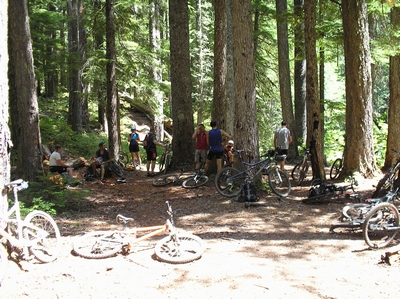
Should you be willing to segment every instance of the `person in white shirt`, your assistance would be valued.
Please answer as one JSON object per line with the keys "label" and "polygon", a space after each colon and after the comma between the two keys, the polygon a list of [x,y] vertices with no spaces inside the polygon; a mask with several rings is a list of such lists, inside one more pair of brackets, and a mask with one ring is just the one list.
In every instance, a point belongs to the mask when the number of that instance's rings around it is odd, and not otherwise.
{"label": "person in white shirt", "polygon": [[66,172],[68,176],[72,178],[72,174],[73,168],[65,164],[61,159],[61,155],[62,149],[61,145],[57,145],[56,144],[55,149],[53,152],[50,156],[49,161],[50,171],[53,172],[57,172],[61,174]]}

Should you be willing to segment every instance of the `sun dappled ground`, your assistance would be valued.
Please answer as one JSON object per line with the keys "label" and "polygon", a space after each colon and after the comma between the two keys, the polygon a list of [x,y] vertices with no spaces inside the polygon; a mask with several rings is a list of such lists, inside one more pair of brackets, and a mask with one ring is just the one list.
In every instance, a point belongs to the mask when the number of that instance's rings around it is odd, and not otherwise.
{"label": "sun dappled ground", "polygon": [[[90,189],[90,194],[80,206],[80,211],[67,213],[55,217],[61,231],[63,243],[61,255],[55,262],[48,264],[29,263],[27,272],[20,270],[14,262],[8,262],[9,271],[0,289],[0,297],[5,298],[215,298],[386,298],[397,296],[400,289],[398,282],[400,270],[397,256],[393,256],[392,266],[378,264],[381,255],[386,251],[395,251],[394,247],[386,250],[372,251],[367,249],[360,232],[329,233],[330,224],[337,221],[344,202],[320,205],[305,205],[301,201],[308,193],[308,181],[301,187],[294,187],[290,196],[282,200],[266,192],[260,193],[260,203],[245,209],[244,203],[233,202],[217,194],[212,179],[204,187],[188,190],[179,186],[153,187],[144,170],[126,173],[127,184],[116,184],[116,177],[107,179],[105,184],[95,181],[86,183],[81,187]],[[206,249],[201,259],[187,264],[173,265],[155,260],[153,254],[157,238],[144,242],[132,254],[100,260],[89,260],[75,256],[71,252],[73,240],[83,232],[119,228],[114,219],[118,213],[135,218],[137,226],[162,225],[167,218],[165,200],[171,201],[175,213],[175,222],[178,229],[198,235],[205,241]],[[366,196],[372,193],[374,181],[362,181],[357,189]]]}

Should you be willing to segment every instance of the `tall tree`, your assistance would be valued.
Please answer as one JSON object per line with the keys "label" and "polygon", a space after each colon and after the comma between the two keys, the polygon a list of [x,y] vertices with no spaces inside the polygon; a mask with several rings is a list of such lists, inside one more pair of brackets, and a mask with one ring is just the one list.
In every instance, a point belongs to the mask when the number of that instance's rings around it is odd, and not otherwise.
{"label": "tall tree", "polygon": [[114,4],[115,4],[114,0],[106,0],[106,55],[107,63],[106,70],[107,76],[106,74],[107,96],[107,110],[106,110],[108,126],[108,138],[111,156],[116,157],[120,149],[120,116],[119,101],[117,92],[116,75],[116,56],[115,39]]}
{"label": "tall tree", "polygon": [[318,87],[318,73],[317,66],[316,43],[315,21],[316,13],[316,4],[314,0],[305,0],[304,3],[305,43],[306,63],[306,89],[307,111],[307,144],[310,148],[313,174],[314,177],[325,178],[323,147],[323,140],[322,123],[320,117],[320,107]]}
{"label": "tall tree", "polygon": [[307,132],[306,121],[306,64],[304,48],[304,16],[303,12],[304,0],[294,0],[294,11],[296,26],[294,26],[294,95],[295,117],[295,126],[294,130],[298,139],[299,137],[303,142],[306,141]]}
{"label": "tall tree", "polygon": [[173,123],[174,135],[172,146],[172,151],[180,155],[174,155],[172,163],[176,164],[179,163],[193,160],[194,150],[191,142],[188,142],[191,138],[194,126],[192,102],[191,97],[191,84],[190,63],[189,40],[189,25],[188,4],[188,0],[169,0],[170,47],[171,79],[171,95],[172,99],[171,104],[172,108],[171,111]]}
{"label": "tall tree", "polygon": [[295,124],[293,112],[292,98],[291,89],[291,75],[289,63],[289,50],[288,35],[287,12],[287,0],[276,0],[277,26],[278,54],[278,60],[279,72],[278,70],[279,79],[280,95],[282,110],[282,116],[283,120],[287,122],[288,126],[291,130],[293,137],[293,145],[297,148],[296,130],[294,130]]}
{"label": "tall tree", "polygon": [[[389,83],[390,97],[389,104],[388,127],[388,131],[386,152],[386,156],[384,168],[388,169],[395,162],[398,157],[391,149],[400,149],[400,117],[399,119],[400,111],[400,53],[396,53],[390,57],[390,66]],[[399,32],[400,26],[400,7],[395,7],[395,6],[391,8],[391,23],[393,27],[393,32]],[[394,37],[392,41],[393,43],[398,44],[400,41],[398,37]]]}
{"label": "tall tree", "polygon": [[259,158],[258,129],[256,119],[255,71],[253,29],[251,0],[231,1],[232,28],[233,44],[233,56],[235,96],[234,132],[235,138],[235,145],[239,148],[244,148],[247,150],[245,154],[245,160],[250,161],[257,161]]}
{"label": "tall tree", "polygon": [[10,103],[18,108],[15,110],[11,110],[11,122],[13,127],[13,131],[17,136],[12,137],[17,142],[18,153],[18,159],[17,168],[18,174],[23,176],[24,179],[34,181],[37,179],[38,171],[43,169],[42,161],[41,140],[40,134],[38,106],[36,90],[36,83],[33,62],[32,46],[29,23],[27,0],[18,0],[14,1],[10,1],[8,9],[9,19],[8,25],[9,43],[8,47],[9,53]]}
{"label": "tall tree", "polygon": [[365,0],[342,0],[342,16],[344,35],[344,46],[346,85],[346,131],[344,157],[344,168],[341,175],[343,176],[358,172],[367,177],[371,177],[377,173],[377,168],[375,158],[373,140],[372,90],[370,44],[368,27],[367,6]]}
{"label": "tall tree", "polygon": [[[10,156],[12,144],[10,136],[10,131],[8,125],[9,116],[8,107],[9,102],[8,99],[8,85],[7,72],[8,68],[7,35],[7,0],[0,0],[0,42],[2,46],[0,49],[0,185],[2,189],[6,183],[10,182]],[[0,192],[0,215],[6,212],[8,208],[7,192]],[[0,222],[0,229],[5,229],[2,227]]]}

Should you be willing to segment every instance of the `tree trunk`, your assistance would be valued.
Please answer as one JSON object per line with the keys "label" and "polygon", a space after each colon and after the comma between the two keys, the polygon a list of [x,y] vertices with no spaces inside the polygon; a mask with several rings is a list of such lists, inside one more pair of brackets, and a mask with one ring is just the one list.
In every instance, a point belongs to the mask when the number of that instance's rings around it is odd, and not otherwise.
{"label": "tree trunk", "polygon": [[[400,55],[390,56],[390,70],[389,79],[390,99],[389,104],[388,127],[387,147],[386,152],[386,156],[384,168],[388,169],[399,157],[398,155],[394,153],[391,149],[400,150],[400,104]],[[400,22],[400,7],[391,7],[391,23],[393,27],[397,28],[395,32],[399,32]],[[393,36],[394,41],[399,42],[399,38],[394,38]]]}
{"label": "tree trunk", "polygon": [[194,150],[191,140],[194,128],[193,112],[191,96],[191,81],[190,64],[189,41],[189,25],[188,4],[188,0],[169,0],[170,45],[171,81],[172,108],[171,112],[173,123],[174,133],[172,147],[173,152],[178,154],[173,155],[173,159],[172,164],[176,164],[188,162],[193,162]]}
{"label": "tree trunk", "polygon": [[306,117],[306,64],[304,48],[304,17],[303,12],[304,0],[294,0],[294,11],[295,17],[298,23],[294,30],[295,37],[294,40],[294,54],[295,58],[294,67],[294,94],[295,116],[295,130],[297,138],[301,139],[301,143],[304,144],[307,136]]}
{"label": "tree trunk", "polygon": [[107,80],[107,109],[106,111],[108,127],[108,137],[110,153],[112,157],[116,157],[120,149],[120,131],[119,104],[116,81],[116,59],[114,17],[114,0],[106,0],[106,49],[107,67],[106,65],[107,72],[106,76]]}
{"label": "tree trunk", "polygon": [[12,103],[18,107],[16,115],[12,109],[11,122],[14,127],[13,131],[17,134],[16,138],[18,141],[18,161],[17,168],[18,176],[22,176],[26,180],[37,181],[38,170],[42,170],[42,156],[39,123],[38,106],[36,90],[36,82],[33,63],[32,47],[28,15],[27,0],[9,1],[8,13],[10,21],[8,25],[9,33],[9,55],[10,61],[9,65],[11,76],[15,79],[11,82],[15,85],[10,86],[10,97],[16,101]]}
{"label": "tree trunk", "polygon": [[282,119],[287,122],[287,126],[291,131],[293,139],[292,146],[297,149],[297,142],[294,118],[293,111],[292,99],[291,90],[291,80],[290,82],[291,74],[289,64],[289,51],[288,36],[287,13],[287,0],[276,0],[277,24],[278,53],[279,77],[280,96],[282,109]]}
{"label": "tree trunk", "polygon": [[235,147],[241,149],[245,149],[246,151],[243,156],[246,161],[253,162],[259,160],[258,131],[256,119],[255,75],[254,46],[251,8],[251,0],[246,0],[240,1],[231,1],[232,24],[233,42],[233,56],[235,96],[234,132],[235,136]]}
{"label": "tree trunk", "polygon": [[307,119],[307,144],[310,148],[313,176],[319,178],[325,178],[323,147],[323,138],[322,125],[320,117],[320,105],[318,87],[318,73],[317,66],[316,43],[315,20],[316,13],[315,0],[304,0],[305,30],[306,68]]}
{"label": "tree trunk", "polygon": [[[3,191],[3,187],[5,184],[10,182],[10,156],[12,144],[10,136],[10,131],[8,126],[9,114],[8,108],[9,104],[8,99],[8,85],[7,72],[8,68],[7,27],[7,0],[0,0],[0,43],[2,46],[0,49],[0,119],[0,184],[2,191],[0,194],[0,214],[4,214],[8,208],[8,193]],[[0,229],[4,229],[4,225],[0,222]]]}
{"label": "tree trunk", "polygon": [[345,69],[346,81],[346,132],[344,156],[344,168],[341,174],[342,177],[358,172],[362,174],[366,177],[373,177],[377,172],[373,142],[372,92],[371,71],[371,62],[368,29],[367,6],[364,0],[342,0],[342,13],[344,36]]}

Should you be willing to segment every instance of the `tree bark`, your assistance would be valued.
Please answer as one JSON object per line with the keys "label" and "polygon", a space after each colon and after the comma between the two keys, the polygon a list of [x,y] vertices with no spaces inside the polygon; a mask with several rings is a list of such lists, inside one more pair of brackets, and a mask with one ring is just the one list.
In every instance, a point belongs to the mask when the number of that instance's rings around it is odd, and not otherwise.
{"label": "tree bark", "polygon": [[172,163],[176,165],[180,163],[193,162],[194,150],[191,138],[194,128],[193,112],[191,96],[191,81],[190,64],[189,41],[189,25],[188,4],[188,0],[169,0],[170,45],[171,81],[171,88],[172,104],[171,113],[173,122],[174,132],[172,147],[173,152],[178,154],[173,155]]}
{"label": "tree bark", "polygon": [[[8,41],[7,36],[7,22],[8,18],[7,11],[7,0],[0,0],[0,43],[2,46],[0,49],[0,184],[1,188],[0,197],[0,214],[4,214],[8,208],[7,192],[2,188],[5,184],[10,182],[10,156],[12,144],[10,136],[10,131],[8,126],[9,114],[8,108],[9,104],[8,99],[8,81],[7,77],[8,67],[8,51],[7,45]],[[0,229],[4,229],[4,225],[0,222]]]}
{"label": "tree bark", "polygon": [[9,45],[9,65],[10,77],[13,78],[10,88],[10,99],[14,100],[13,105],[17,105],[17,111],[12,110],[11,121],[13,127],[13,131],[18,135],[14,137],[18,143],[18,159],[17,168],[18,176],[22,176],[26,180],[33,181],[37,181],[38,170],[43,170],[42,160],[41,141],[39,123],[38,107],[33,59],[31,38],[28,17],[28,13],[27,0],[17,0],[13,1],[9,1],[8,13],[10,22],[8,23]]}
{"label": "tree bark", "polygon": [[342,15],[344,35],[345,70],[346,80],[346,131],[344,157],[344,168],[341,174],[342,177],[358,172],[362,174],[366,177],[373,177],[377,172],[373,142],[372,91],[371,68],[371,61],[369,40],[367,10],[367,6],[364,0],[342,0]]}
{"label": "tree bark", "polygon": [[320,105],[318,87],[318,73],[317,66],[316,43],[315,21],[316,13],[316,5],[314,0],[304,0],[305,30],[306,68],[306,83],[307,117],[307,144],[310,148],[313,176],[319,178],[325,178],[323,147],[323,138],[322,125],[320,117]]}
{"label": "tree bark", "polygon": [[115,39],[114,6],[114,0],[106,0],[106,52],[107,64],[106,68],[107,88],[107,109],[106,111],[108,127],[108,140],[110,153],[112,157],[116,157],[120,149],[120,124],[119,101],[117,92],[116,77],[116,58]]}
{"label": "tree bark", "polygon": [[235,138],[235,147],[241,149],[247,150],[242,157],[249,162],[259,161],[258,129],[256,119],[255,75],[254,47],[251,0],[236,0],[231,2],[232,25],[233,45],[233,55],[235,98],[234,130]]}
{"label": "tree bark", "polygon": [[[384,167],[385,170],[391,167],[399,157],[398,155],[394,153],[391,149],[400,150],[400,103],[400,55],[390,56],[389,86],[390,94],[389,106],[388,121],[388,132],[386,152],[386,157]],[[398,28],[393,32],[398,32],[400,28],[400,7],[391,7],[391,23],[394,28]],[[393,38],[394,39],[392,42],[398,43],[400,40],[399,38]]]}

